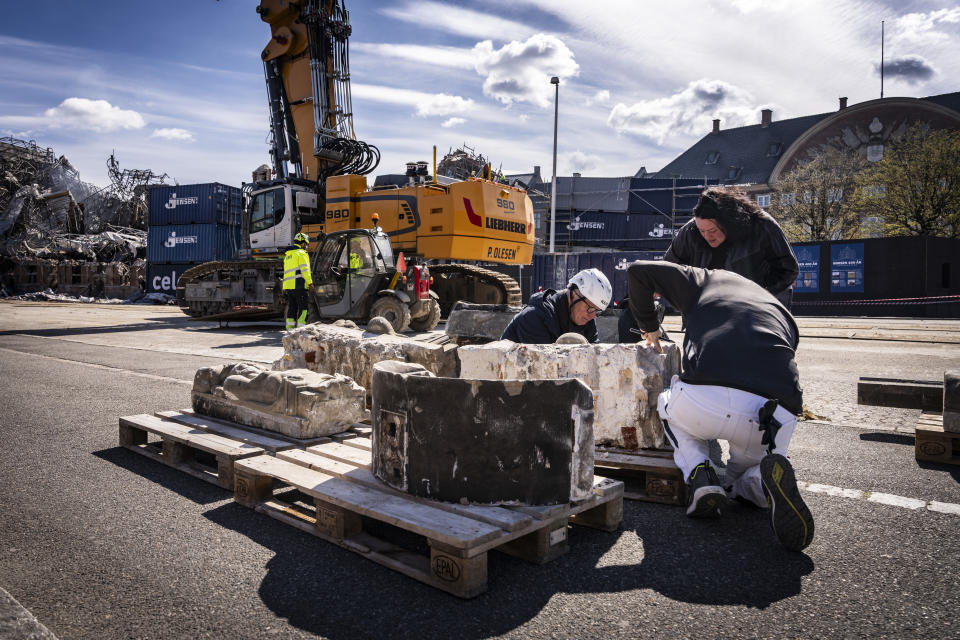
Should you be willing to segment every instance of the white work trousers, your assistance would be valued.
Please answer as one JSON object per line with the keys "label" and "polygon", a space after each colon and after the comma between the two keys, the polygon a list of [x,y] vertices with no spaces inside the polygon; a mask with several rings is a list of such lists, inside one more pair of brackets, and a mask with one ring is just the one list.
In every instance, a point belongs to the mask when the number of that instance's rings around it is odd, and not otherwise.
{"label": "white work trousers", "polygon": [[[668,437],[675,448],[674,460],[687,479],[695,466],[709,459],[708,440],[723,439],[729,442],[730,458],[727,464],[725,485],[733,488],[730,497],[741,496],[763,507],[767,506],[760,479],[759,463],[768,452],[767,445],[761,444],[763,433],[759,428],[758,412],[769,399],[745,391],[721,386],[687,384],[674,375],[669,389],[663,391],[658,398],[658,414],[666,423]],[[782,425],[776,435],[774,452],[785,456],[797,421],[796,416],[779,405],[773,415]]]}

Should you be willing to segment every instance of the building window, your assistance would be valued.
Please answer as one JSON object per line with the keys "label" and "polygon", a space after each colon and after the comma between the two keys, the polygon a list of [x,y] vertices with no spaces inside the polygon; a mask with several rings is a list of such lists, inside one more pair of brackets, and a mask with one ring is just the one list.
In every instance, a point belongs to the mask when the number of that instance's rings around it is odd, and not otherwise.
{"label": "building window", "polygon": [[778,142],[771,142],[768,146],[766,154],[767,157],[774,157],[780,155],[782,148],[782,143]]}
{"label": "building window", "polygon": [[843,191],[841,187],[836,189],[828,189],[828,202],[832,203],[839,202],[842,200]]}
{"label": "building window", "polygon": [[704,164],[717,164],[720,154],[718,151],[710,151],[707,155]]}
{"label": "building window", "polygon": [[743,168],[735,166],[729,166],[727,178],[729,180],[736,180],[740,175]]}
{"label": "building window", "polygon": [[756,201],[757,205],[763,208],[769,207],[771,200],[771,194],[758,194],[756,197]]}
{"label": "building window", "polygon": [[795,193],[785,193],[781,194],[781,200],[780,204],[783,206],[791,206],[796,204],[796,200]]}

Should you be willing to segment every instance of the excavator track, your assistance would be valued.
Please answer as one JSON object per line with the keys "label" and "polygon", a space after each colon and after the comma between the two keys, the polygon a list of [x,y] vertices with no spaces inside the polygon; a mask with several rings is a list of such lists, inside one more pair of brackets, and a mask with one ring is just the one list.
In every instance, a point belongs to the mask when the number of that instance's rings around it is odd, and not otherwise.
{"label": "excavator track", "polygon": [[253,306],[236,306],[227,301],[186,301],[186,287],[188,283],[202,280],[208,275],[224,271],[233,271],[237,272],[250,268],[256,269],[271,268],[282,269],[282,260],[247,260],[245,261],[216,261],[200,264],[183,272],[177,282],[176,295],[177,302],[183,312],[193,318],[212,319],[241,319],[246,316],[262,318],[268,315],[282,314],[282,312],[263,305]]}
{"label": "excavator track", "polygon": [[481,304],[503,304],[515,307],[522,306],[522,298],[520,286],[512,277],[499,272],[473,265],[461,264],[430,264],[429,269],[434,279],[434,287],[440,298],[440,305],[443,317],[447,316],[452,307],[458,300]]}

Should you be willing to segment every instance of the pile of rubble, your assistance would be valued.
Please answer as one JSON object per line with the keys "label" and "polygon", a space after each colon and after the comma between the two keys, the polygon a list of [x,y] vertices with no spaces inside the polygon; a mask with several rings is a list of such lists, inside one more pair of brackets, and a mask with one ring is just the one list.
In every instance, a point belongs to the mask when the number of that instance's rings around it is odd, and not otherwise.
{"label": "pile of rubble", "polygon": [[166,184],[167,177],[148,170],[121,170],[114,154],[107,160],[111,184],[104,188],[83,182],[78,172],[64,156],[57,157],[51,148],[40,148],[35,142],[6,137],[0,140],[0,294],[7,296],[26,293],[38,293],[50,288],[53,295],[99,298],[128,298],[143,286],[149,186]]}
{"label": "pile of rubble", "polygon": [[503,177],[499,171],[492,171],[490,160],[482,154],[477,154],[474,149],[465,145],[455,150],[450,149],[437,166],[437,175],[449,177],[461,181],[473,177],[484,177],[488,170],[492,172],[490,177],[495,180]]}

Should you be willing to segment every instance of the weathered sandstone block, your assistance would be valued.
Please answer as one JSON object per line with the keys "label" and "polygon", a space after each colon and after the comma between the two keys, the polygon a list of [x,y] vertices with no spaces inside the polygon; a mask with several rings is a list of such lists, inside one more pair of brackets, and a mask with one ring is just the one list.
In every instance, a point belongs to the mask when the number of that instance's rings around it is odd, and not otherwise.
{"label": "weathered sandstone block", "polygon": [[283,334],[284,356],[272,365],[275,370],[305,368],[318,372],[330,374],[339,373],[350,377],[367,390],[371,388],[373,364],[385,360],[395,360],[420,364],[435,375],[449,377],[457,377],[456,346],[451,344],[441,345],[424,342],[397,335],[381,335],[350,328],[321,324],[312,324]]}
{"label": "weathered sandstone block", "polygon": [[238,423],[274,431],[298,438],[310,438],[340,432],[366,417],[366,394],[363,388],[347,376],[322,374],[305,369],[294,369],[286,371],[271,371],[249,362],[200,369],[196,372],[192,393],[192,406],[197,413],[227,419]]}
{"label": "weathered sandstone block", "polygon": [[482,345],[461,346],[458,351],[461,377],[477,379],[546,379],[579,378],[593,390],[595,412],[593,424],[595,441],[599,444],[610,444],[630,449],[660,447],[664,442],[663,426],[656,412],[657,397],[669,383],[672,376],[680,372],[680,352],[677,345],[663,342],[664,354],[657,354],[653,349],[637,344],[545,345],[519,344],[508,341],[497,341]]}
{"label": "weathered sandstone block", "polygon": [[528,380],[478,380],[435,377],[419,365],[388,360],[374,365],[372,393],[372,472],[389,485],[413,495],[451,502],[486,504],[556,504],[585,499],[592,493],[594,456],[592,395],[588,387],[576,379]]}

